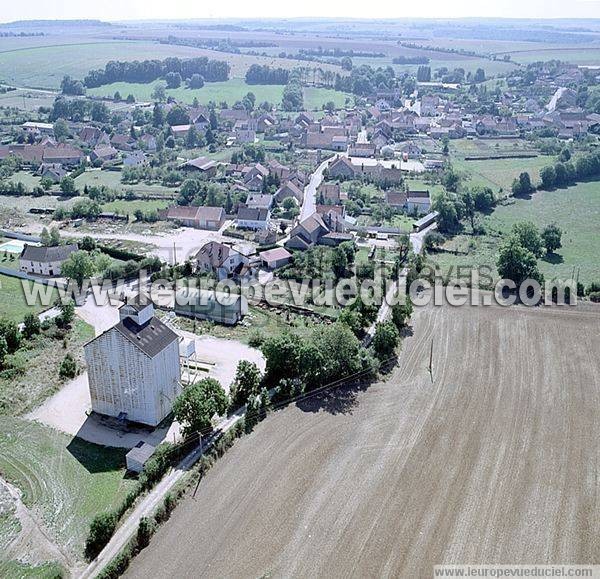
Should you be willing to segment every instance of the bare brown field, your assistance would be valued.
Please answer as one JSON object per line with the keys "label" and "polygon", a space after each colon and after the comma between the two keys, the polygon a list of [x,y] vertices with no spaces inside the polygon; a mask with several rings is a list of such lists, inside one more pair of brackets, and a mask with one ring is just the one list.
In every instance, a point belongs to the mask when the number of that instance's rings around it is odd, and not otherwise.
{"label": "bare brown field", "polygon": [[[329,397],[310,400],[270,415],[255,431],[235,444],[201,484],[195,499],[187,497],[132,565],[127,577],[431,577],[433,564],[600,563],[600,497],[598,440],[600,436],[600,309],[581,307],[572,310],[509,308],[425,308],[415,314],[413,334],[405,340],[398,366],[386,381],[358,391],[339,390]],[[432,338],[434,342],[433,383],[427,369]]]}

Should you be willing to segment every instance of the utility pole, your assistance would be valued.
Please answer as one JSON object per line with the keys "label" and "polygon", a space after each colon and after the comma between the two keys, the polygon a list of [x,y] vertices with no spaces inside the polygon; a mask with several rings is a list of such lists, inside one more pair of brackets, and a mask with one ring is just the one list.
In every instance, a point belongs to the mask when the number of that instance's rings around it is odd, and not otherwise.
{"label": "utility pole", "polygon": [[431,342],[429,365],[428,370],[430,374],[431,381],[433,384],[433,369],[432,365],[433,355],[433,338]]}
{"label": "utility pole", "polygon": [[[198,481],[193,493],[192,498],[195,499],[196,493],[200,484],[202,477],[198,477]],[[198,432],[200,453],[202,456],[202,436],[200,432]]]}

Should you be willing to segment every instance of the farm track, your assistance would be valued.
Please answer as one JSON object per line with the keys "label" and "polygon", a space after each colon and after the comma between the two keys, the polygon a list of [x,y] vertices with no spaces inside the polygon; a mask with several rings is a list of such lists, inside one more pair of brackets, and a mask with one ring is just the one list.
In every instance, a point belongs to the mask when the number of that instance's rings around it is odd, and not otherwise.
{"label": "farm track", "polygon": [[[430,575],[434,563],[597,563],[600,558],[600,513],[597,441],[600,434],[599,310],[588,305],[574,310],[543,308],[421,308],[415,316],[412,336],[405,339],[398,366],[387,380],[362,391],[338,390],[327,398],[310,400],[271,415],[248,436],[239,441],[209,473],[194,499],[187,498],[133,563],[127,576],[202,577],[246,576],[415,577]],[[433,384],[428,370],[430,344],[434,341]]]}

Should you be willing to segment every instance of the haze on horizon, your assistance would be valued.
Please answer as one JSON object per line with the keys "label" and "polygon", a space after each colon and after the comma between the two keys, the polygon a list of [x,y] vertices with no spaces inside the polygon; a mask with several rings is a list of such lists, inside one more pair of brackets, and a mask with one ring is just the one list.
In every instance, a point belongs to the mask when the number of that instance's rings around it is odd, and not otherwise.
{"label": "haze on horizon", "polygon": [[18,20],[57,19],[99,19],[108,21],[225,18],[273,18],[328,17],[376,19],[381,18],[454,18],[479,17],[519,18],[600,18],[600,0],[576,0],[566,3],[561,0],[500,0],[496,2],[484,2],[472,0],[429,0],[424,11],[423,4],[385,0],[372,11],[360,2],[343,0],[306,0],[301,3],[290,3],[273,0],[260,0],[253,2],[234,0],[209,6],[196,0],[178,0],[169,4],[156,0],[105,0],[101,3],[83,3],[78,0],[60,0],[53,2],[37,0],[21,4],[6,3],[3,7],[0,22],[8,22]]}

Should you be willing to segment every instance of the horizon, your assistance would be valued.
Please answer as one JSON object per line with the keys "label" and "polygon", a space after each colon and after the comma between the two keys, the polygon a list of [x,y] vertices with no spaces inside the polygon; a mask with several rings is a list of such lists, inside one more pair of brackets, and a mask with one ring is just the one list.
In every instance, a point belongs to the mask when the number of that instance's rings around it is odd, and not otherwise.
{"label": "horizon", "polygon": [[484,4],[470,0],[459,0],[451,5],[441,0],[431,0],[427,12],[436,16],[423,15],[422,7],[391,4],[378,7],[378,15],[364,16],[368,9],[350,8],[341,0],[332,0],[325,5],[315,0],[307,0],[301,5],[286,6],[272,0],[262,0],[251,5],[239,0],[234,0],[223,7],[211,7],[208,11],[190,0],[183,0],[168,8],[155,0],[145,1],[133,0],[124,4],[115,0],[106,0],[101,8],[84,5],[74,0],[64,0],[57,6],[35,0],[27,5],[4,6],[0,24],[8,24],[16,22],[70,20],[100,20],[104,22],[122,23],[129,22],[237,20],[360,20],[373,21],[390,20],[407,21],[419,19],[424,21],[474,19],[533,20],[600,20],[600,0],[576,0],[567,5],[559,0],[534,0],[524,3],[517,0],[506,0],[492,4]]}

